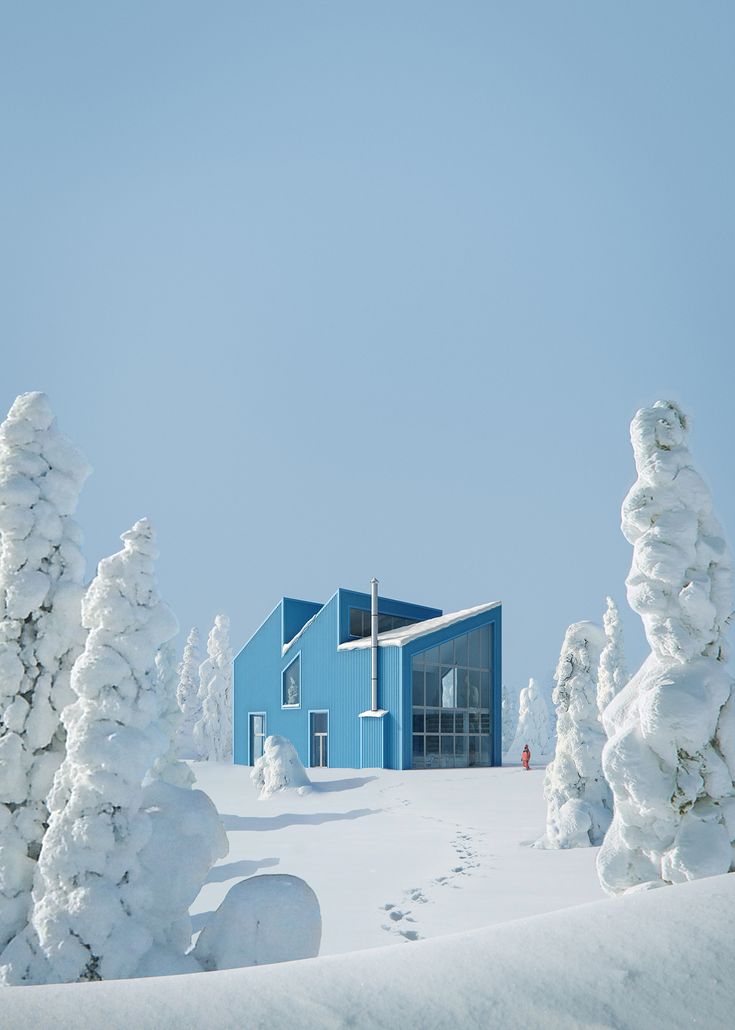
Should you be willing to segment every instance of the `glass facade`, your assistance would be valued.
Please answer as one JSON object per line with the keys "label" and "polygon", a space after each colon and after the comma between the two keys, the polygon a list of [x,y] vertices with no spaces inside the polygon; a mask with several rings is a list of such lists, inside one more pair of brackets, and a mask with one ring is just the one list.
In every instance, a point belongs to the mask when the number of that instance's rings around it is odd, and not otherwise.
{"label": "glass facade", "polygon": [[[349,608],[349,631],[351,636],[360,638],[370,636],[371,632],[371,611],[355,608]],[[385,632],[413,624],[418,620],[389,614],[379,613],[378,620],[378,629],[379,633]]]}
{"label": "glass facade", "polygon": [[282,677],[282,707],[299,707],[301,702],[300,693],[300,654],[291,662],[283,672]]}
{"label": "glass facade", "polygon": [[491,765],[492,757],[491,730],[492,635],[493,626],[484,626],[412,657],[413,768],[447,768]]}

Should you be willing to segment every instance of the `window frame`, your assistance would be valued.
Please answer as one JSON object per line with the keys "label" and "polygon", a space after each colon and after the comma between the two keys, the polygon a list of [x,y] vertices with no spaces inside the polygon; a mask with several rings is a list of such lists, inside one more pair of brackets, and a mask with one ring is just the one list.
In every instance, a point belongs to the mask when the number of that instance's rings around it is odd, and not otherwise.
{"label": "window frame", "polygon": [[[301,651],[299,650],[283,669],[281,676],[281,710],[299,710],[302,706],[302,676]],[[299,693],[299,699],[298,704],[288,703],[283,703],[286,696],[285,683],[285,678],[288,671],[295,663],[298,663],[299,673],[298,687]]]}

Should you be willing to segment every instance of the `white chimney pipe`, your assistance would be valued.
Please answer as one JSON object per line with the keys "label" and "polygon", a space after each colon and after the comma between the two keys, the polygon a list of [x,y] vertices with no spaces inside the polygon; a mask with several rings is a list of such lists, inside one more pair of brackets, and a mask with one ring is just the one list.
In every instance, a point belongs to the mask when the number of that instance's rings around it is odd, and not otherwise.
{"label": "white chimney pipe", "polygon": [[378,581],[374,576],[371,581],[371,708],[373,712],[378,711],[378,625],[379,621],[378,610]]}

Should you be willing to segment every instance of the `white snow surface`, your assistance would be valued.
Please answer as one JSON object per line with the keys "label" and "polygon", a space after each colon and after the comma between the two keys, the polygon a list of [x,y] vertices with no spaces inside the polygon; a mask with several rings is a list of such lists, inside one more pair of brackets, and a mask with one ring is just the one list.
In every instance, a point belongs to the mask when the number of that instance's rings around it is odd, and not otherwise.
{"label": "white snow surface", "polygon": [[609,740],[603,752],[604,773],[614,793],[615,816],[598,858],[599,875],[606,891],[617,893],[651,884],[676,883],[735,869],[735,702],[732,679],[724,665],[726,653],[724,631],[732,610],[731,555],[713,511],[710,492],[694,468],[687,444],[688,422],[679,408],[670,402],[657,402],[653,407],[640,410],[632,420],[631,435],[638,477],[622,505],[622,529],[633,548],[633,561],[627,581],[629,603],[641,616],[652,653],[631,681],[606,708],[602,717]]}
{"label": "white snow surface", "polygon": [[546,772],[544,792],[547,803],[547,823],[545,836],[536,845],[540,847],[557,848],[587,847],[600,844],[612,819],[612,795],[602,773],[602,749],[606,738],[600,722],[597,704],[598,687],[597,676],[600,657],[606,638],[601,628],[592,622],[584,621],[568,626],[556,671],[553,698],[556,709],[557,740],[555,755]]}
{"label": "white snow surface", "polygon": [[310,790],[311,782],[291,741],[282,736],[270,735],[264,742],[263,756],[257,759],[250,775],[253,783],[259,791],[259,796],[262,801],[277,792],[292,789],[302,795]]}
{"label": "white snow surface", "polygon": [[554,729],[546,700],[537,681],[531,677],[528,686],[520,690],[518,720],[515,738],[507,753],[511,762],[519,762],[524,745],[528,743],[531,753],[531,763],[543,764],[554,751]]}
{"label": "white snow surface", "polygon": [[80,549],[81,535],[73,516],[82,485],[91,471],[85,459],[58,430],[48,398],[42,392],[19,395],[0,429],[0,950],[26,926],[36,863],[48,815],[46,799],[63,756],[65,733],[60,721],[61,710],[73,699],[69,684],[71,668],[83,646],[85,634],[81,622],[84,564]]}
{"label": "white snow surface", "polygon": [[265,874],[246,878],[232,887],[199,936],[193,955],[205,971],[210,971],[286,962],[318,955],[322,929],[319,903],[314,891],[299,877],[286,874]]}
{"label": "white snow surface", "polygon": [[[364,921],[377,897],[396,896],[407,868],[431,896],[411,904],[424,931],[433,911],[452,935],[408,943],[398,935],[382,937],[399,945],[346,954],[323,954],[305,961],[157,979],[29,988],[0,992],[0,1023],[9,1030],[48,1025],[49,1013],[60,1030],[130,1030],[249,1028],[268,1030],[298,1026],[306,1030],[412,1028],[501,1027],[505,1030],[563,1030],[578,1026],[639,1030],[644,1027],[729,1026],[735,1001],[734,877],[718,877],[673,888],[580,905],[598,894],[592,891],[592,849],[554,853],[519,847],[526,820],[541,825],[540,775],[516,769],[430,770],[415,774],[380,774],[376,780],[350,786],[355,770],[320,770],[324,791],[303,800],[315,806],[312,822],[295,822],[281,794],[267,802],[274,810],[266,824],[255,824],[263,809],[250,790],[249,803],[231,817],[232,856],[246,852],[252,858],[219,869],[237,876],[267,863],[264,855],[282,855],[281,865],[319,871],[325,932],[330,922],[342,924],[344,945],[365,946]],[[475,847],[486,834],[479,867],[445,887],[420,877],[439,868],[451,834],[461,827]],[[210,763],[201,773],[225,807],[246,796],[246,770],[232,770]],[[382,811],[370,817],[343,819],[355,794]],[[557,904],[575,904],[557,912],[498,925],[497,920],[542,911]],[[480,902],[477,924],[468,917]],[[409,850],[409,863],[400,862],[401,850]],[[445,918],[460,908],[464,918]],[[392,850],[395,870],[385,861]],[[496,924],[472,930],[484,920]],[[262,837],[268,850],[255,848]]]}
{"label": "white snow surface", "polygon": [[[447,614],[378,634],[378,646],[401,646],[424,635],[444,628],[499,606],[502,602],[490,602],[470,608]],[[368,648],[372,645],[370,636],[359,639],[348,641],[338,645],[338,650],[344,650]]]}

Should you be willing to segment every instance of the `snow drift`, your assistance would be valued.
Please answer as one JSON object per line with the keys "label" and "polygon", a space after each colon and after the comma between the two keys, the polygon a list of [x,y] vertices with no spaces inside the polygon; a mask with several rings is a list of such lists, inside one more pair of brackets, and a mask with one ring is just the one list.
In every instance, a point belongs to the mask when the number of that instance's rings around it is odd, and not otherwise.
{"label": "snow drift", "polygon": [[454,1030],[458,1027],[502,1027],[506,1030],[567,1030],[571,1025],[636,1030],[645,1027],[689,1028],[693,1025],[729,1026],[735,1003],[735,938],[732,932],[732,914],[735,909],[735,877],[723,876],[664,890],[599,902],[488,928],[416,943],[278,965],[157,979],[42,987],[0,992],[0,1024],[21,1027],[47,1025],[50,1012],[57,1030],[130,1030],[175,1026],[180,1030],[248,1026],[249,1030],[276,1030],[298,1025],[301,1030],[329,1030],[351,1026],[374,1030],[392,1027]]}
{"label": "snow drift", "polygon": [[622,529],[634,552],[627,584],[629,603],[641,615],[651,652],[638,673],[605,709],[603,720],[609,740],[603,752],[603,768],[614,793],[615,817],[598,857],[598,872],[604,889],[612,893],[724,873],[733,868],[735,832],[735,706],[732,680],[725,668],[725,628],[732,611],[731,556],[714,513],[709,490],[696,471],[687,445],[688,421],[676,404],[658,401],[653,407],[640,410],[633,419],[630,432],[639,477],[622,504]]}
{"label": "snow drift", "polygon": [[320,907],[315,892],[299,877],[283,874],[251,876],[232,887],[199,936],[193,955],[205,970],[219,970],[292,961],[318,955],[322,928]]}

